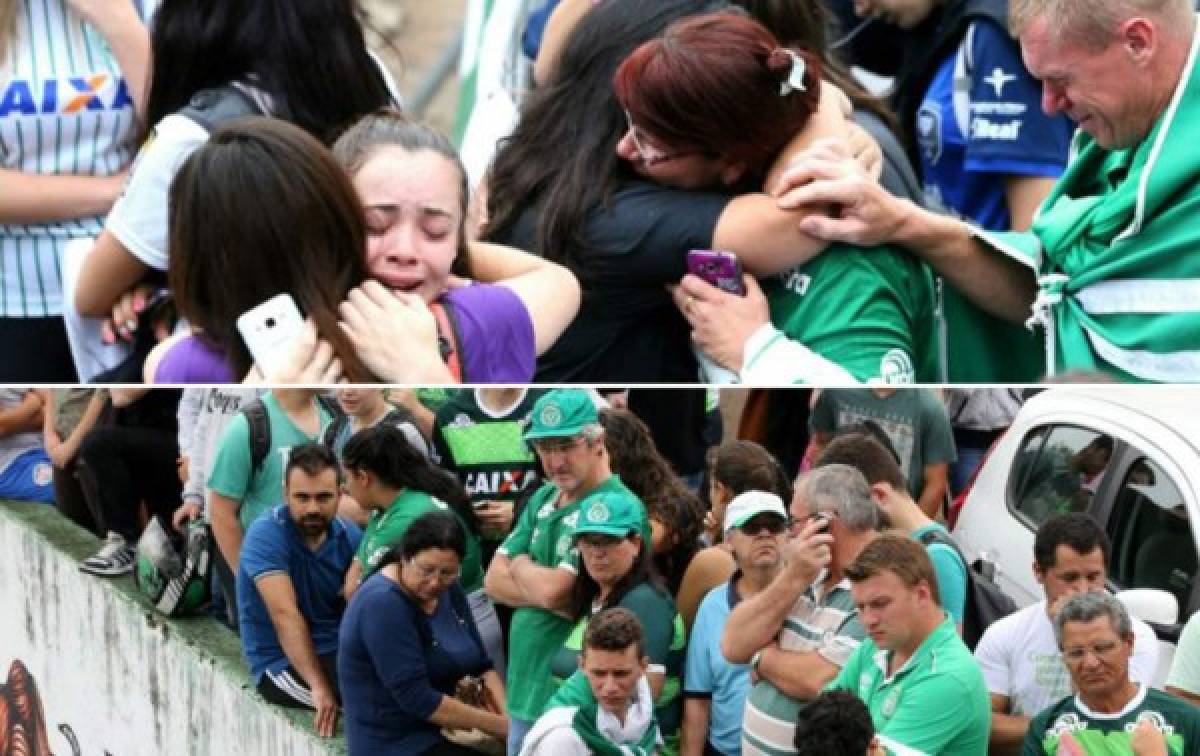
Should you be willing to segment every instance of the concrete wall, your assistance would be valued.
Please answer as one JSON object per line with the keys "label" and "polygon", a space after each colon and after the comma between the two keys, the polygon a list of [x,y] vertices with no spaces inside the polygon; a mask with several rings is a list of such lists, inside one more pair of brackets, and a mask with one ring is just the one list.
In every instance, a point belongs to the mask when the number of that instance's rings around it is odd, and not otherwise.
{"label": "concrete wall", "polygon": [[[101,579],[78,572],[78,563],[99,546],[95,538],[61,518],[51,507],[0,501],[0,686],[4,686],[13,660],[22,661],[39,689],[50,749],[60,756],[75,752],[61,726],[72,729],[84,755],[155,756],[162,754],[312,754],[345,753],[343,737],[323,741],[313,733],[310,713],[289,711],[265,704],[251,687],[236,636],[209,618],[164,620],[139,597],[131,578]],[[0,756],[16,752],[3,728],[0,724]]]}

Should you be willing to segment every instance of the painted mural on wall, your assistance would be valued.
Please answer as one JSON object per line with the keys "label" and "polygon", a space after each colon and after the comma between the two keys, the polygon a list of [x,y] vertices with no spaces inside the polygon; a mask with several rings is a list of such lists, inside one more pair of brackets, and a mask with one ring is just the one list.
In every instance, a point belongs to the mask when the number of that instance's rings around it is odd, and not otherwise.
{"label": "painted mural on wall", "polygon": [[[53,756],[50,748],[44,711],[35,681],[24,664],[19,660],[12,660],[5,682],[0,685],[0,756]],[[71,756],[80,756],[81,752],[78,740],[70,726],[64,723],[57,727],[69,743],[72,751]]]}

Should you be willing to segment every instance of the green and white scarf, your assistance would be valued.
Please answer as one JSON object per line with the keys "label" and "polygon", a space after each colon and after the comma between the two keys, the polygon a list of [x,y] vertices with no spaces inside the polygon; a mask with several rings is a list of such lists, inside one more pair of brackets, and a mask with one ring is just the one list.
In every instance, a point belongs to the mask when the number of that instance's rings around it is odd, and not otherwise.
{"label": "green and white scarf", "polygon": [[650,688],[644,675],[639,681],[635,700],[631,702],[623,726],[614,716],[600,707],[583,672],[578,671],[567,679],[549,703],[545,712],[528,735],[522,752],[534,752],[538,741],[548,732],[559,727],[571,727],[591,753],[601,756],[654,756],[661,739]]}
{"label": "green and white scarf", "polygon": [[1029,233],[976,232],[981,239],[1029,267],[1038,275],[1039,293],[1028,325],[1041,324],[1046,330],[1047,363],[1050,374],[1071,370],[1106,372],[1127,380],[1167,382],[1200,381],[1200,138],[1200,74],[1197,70],[1197,34],[1170,104],[1141,144],[1124,150],[1104,150],[1087,134],[1077,132],[1068,168],[1041,206]]}

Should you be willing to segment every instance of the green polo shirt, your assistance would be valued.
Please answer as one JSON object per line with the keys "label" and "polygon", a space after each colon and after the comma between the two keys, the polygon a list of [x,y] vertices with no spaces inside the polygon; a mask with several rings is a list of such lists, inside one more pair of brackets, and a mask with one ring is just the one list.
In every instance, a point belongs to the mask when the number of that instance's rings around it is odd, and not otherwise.
{"label": "green polo shirt", "polygon": [[934,756],[986,756],[991,716],[990,699],[980,667],[958,635],[953,619],[947,614],[941,623],[922,643],[902,668],[889,677],[886,672],[890,652],[881,649],[869,638],[863,642],[827,688],[852,691],[867,704],[877,733],[904,746]]}
{"label": "green polo shirt", "polygon": [[[521,607],[514,610],[509,636],[509,650],[507,704],[510,715],[516,718],[532,721],[538,718],[558,686],[551,673],[551,664],[555,654],[567,640],[574,623],[558,614],[534,607]],[[578,569],[578,556],[573,544],[573,532],[582,505],[593,495],[619,492],[633,496],[615,474],[574,502],[562,507],[556,506],[561,491],[552,483],[546,483],[534,493],[511,532],[497,551],[510,558],[526,553],[538,566],[563,568],[575,573]],[[649,539],[649,527],[643,512],[643,537]]]}
{"label": "green polo shirt", "polygon": [[[447,504],[423,492],[403,490],[387,509],[372,511],[355,559],[362,565],[362,577],[363,581],[377,570],[380,562],[390,549],[399,545],[404,535],[415,520],[431,511],[452,511]],[[470,593],[481,590],[483,582],[483,573],[479,539],[455,512],[456,517],[466,536],[466,550],[461,566],[462,570],[459,582],[465,592]]]}

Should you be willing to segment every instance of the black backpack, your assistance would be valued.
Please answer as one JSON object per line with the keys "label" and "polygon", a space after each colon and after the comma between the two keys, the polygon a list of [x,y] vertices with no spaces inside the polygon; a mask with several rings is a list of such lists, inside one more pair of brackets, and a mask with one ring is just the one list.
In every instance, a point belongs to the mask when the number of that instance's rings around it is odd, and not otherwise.
{"label": "black backpack", "polygon": [[195,92],[185,107],[179,112],[211,133],[215,128],[225,122],[248,116],[269,115],[244,91],[232,83]]}
{"label": "black backpack", "polygon": [[918,540],[927,546],[933,543],[940,543],[952,548],[966,567],[966,597],[963,618],[962,637],[969,649],[974,650],[984,632],[994,621],[1013,613],[1018,608],[1014,600],[1001,589],[984,569],[982,559],[970,564],[952,537],[940,529],[933,529],[922,534]]}
{"label": "black backpack", "polygon": [[[247,419],[249,433],[248,438],[253,474],[258,474],[271,448],[271,436],[269,419],[265,405],[261,398],[256,398],[245,405],[240,411]],[[316,394],[316,401],[333,417],[330,426],[346,415],[337,402],[321,394]]]}

